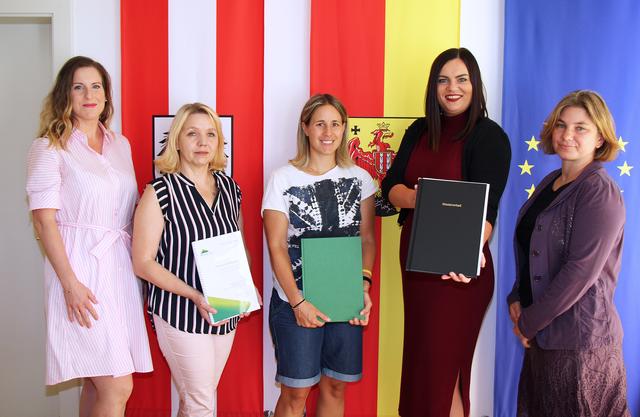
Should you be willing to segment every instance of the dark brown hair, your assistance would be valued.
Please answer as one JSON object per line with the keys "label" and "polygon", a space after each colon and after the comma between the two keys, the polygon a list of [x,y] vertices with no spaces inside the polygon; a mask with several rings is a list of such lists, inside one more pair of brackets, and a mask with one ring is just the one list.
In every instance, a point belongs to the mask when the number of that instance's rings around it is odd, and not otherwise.
{"label": "dark brown hair", "polygon": [[440,53],[433,62],[431,67],[426,89],[425,100],[425,114],[427,121],[427,133],[428,145],[430,149],[437,150],[439,144],[441,132],[441,114],[442,110],[438,101],[437,92],[438,78],[442,69],[446,63],[457,58],[461,59],[467,68],[472,88],[472,96],[470,106],[468,110],[468,120],[463,130],[458,134],[457,139],[465,138],[475,126],[479,119],[487,116],[486,102],[484,94],[480,71],[477,61],[471,52],[465,48],[451,48]]}

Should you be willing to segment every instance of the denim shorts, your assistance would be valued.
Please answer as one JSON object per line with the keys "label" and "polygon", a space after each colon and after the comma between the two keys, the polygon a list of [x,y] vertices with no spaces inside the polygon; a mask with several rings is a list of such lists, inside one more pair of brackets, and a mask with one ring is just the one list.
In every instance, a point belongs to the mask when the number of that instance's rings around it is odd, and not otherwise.
{"label": "denim shorts", "polygon": [[318,328],[306,328],[298,326],[292,309],[288,302],[282,300],[274,289],[271,298],[269,313],[269,321],[272,338],[274,344],[277,363],[276,381],[286,386],[294,388],[310,387],[319,382],[321,374],[343,382],[354,382],[360,380],[362,376],[362,327],[352,325],[346,322],[327,323],[323,326]]}

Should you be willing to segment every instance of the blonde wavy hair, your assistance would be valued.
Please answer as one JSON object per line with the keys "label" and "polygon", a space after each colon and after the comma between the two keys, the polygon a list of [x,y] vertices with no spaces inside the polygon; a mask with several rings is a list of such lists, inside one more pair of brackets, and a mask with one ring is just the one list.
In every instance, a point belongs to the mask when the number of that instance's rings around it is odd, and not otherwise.
{"label": "blonde wavy hair", "polygon": [[177,148],[178,139],[188,117],[194,114],[203,114],[209,117],[217,132],[218,140],[218,145],[213,159],[209,164],[209,169],[215,171],[220,171],[225,169],[227,160],[224,150],[225,139],[222,130],[222,126],[219,116],[208,106],[202,103],[196,102],[186,104],[180,107],[173,120],[168,135],[167,142],[160,156],[154,162],[158,170],[163,173],[174,173],[180,171],[180,154]]}
{"label": "blonde wavy hair", "polygon": [[111,81],[108,73],[102,65],[93,59],[83,56],[76,56],[69,59],[60,69],[53,87],[49,94],[45,97],[40,117],[38,137],[48,137],[50,145],[58,149],[65,149],[73,128],[73,119],[71,95],[74,73],[80,68],[91,67],[96,69],[100,74],[106,101],[104,109],[98,118],[107,130],[114,111],[112,103]]}
{"label": "blonde wavy hair", "polygon": [[297,168],[305,168],[309,161],[310,149],[309,138],[305,133],[303,129],[303,125],[308,126],[315,111],[320,107],[324,105],[330,105],[334,107],[340,115],[345,128],[342,136],[342,140],[335,154],[337,165],[341,167],[348,167],[354,164],[348,153],[347,139],[349,130],[348,125],[348,116],[345,107],[337,98],[330,94],[325,93],[312,96],[304,105],[299,120],[297,135],[297,152],[295,157],[288,162]]}

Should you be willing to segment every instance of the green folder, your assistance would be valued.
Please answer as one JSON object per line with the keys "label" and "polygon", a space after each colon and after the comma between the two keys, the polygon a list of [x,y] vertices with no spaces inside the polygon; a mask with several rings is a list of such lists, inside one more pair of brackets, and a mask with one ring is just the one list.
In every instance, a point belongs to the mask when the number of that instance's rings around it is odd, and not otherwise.
{"label": "green folder", "polygon": [[302,239],[302,266],[303,296],[317,308],[330,318],[332,322],[344,322],[360,316],[360,311],[364,308],[362,273],[362,247],[360,237],[332,237],[330,238],[308,238]]}

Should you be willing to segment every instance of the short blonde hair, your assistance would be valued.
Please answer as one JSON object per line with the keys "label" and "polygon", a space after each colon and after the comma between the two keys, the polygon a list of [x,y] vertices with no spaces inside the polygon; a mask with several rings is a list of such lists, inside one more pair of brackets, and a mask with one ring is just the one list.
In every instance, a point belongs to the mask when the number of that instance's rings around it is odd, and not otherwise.
{"label": "short blonde hair", "polygon": [[311,97],[304,105],[299,120],[297,135],[297,152],[295,158],[289,161],[292,165],[298,168],[306,167],[309,161],[310,150],[309,137],[304,133],[303,125],[308,126],[315,111],[320,107],[324,105],[330,105],[334,107],[340,115],[345,128],[342,136],[342,140],[336,152],[336,162],[339,167],[347,167],[354,164],[348,153],[347,139],[349,130],[348,125],[348,116],[345,107],[337,98],[330,94],[318,94]]}
{"label": "short blonde hair", "polygon": [[606,162],[616,159],[619,148],[615,132],[615,126],[613,118],[604,100],[597,92],[588,90],[576,90],[565,96],[556,106],[546,120],[540,135],[543,151],[548,154],[554,154],[552,142],[552,134],[563,110],[569,107],[578,107],[584,109],[596,127],[603,140],[602,146],[595,150],[594,160]]}
{"label": "short blonde hair", "polygon": [[204,114],[209,116],[217,132],[218,138],[218,145],[213,159],[209,165],[209,169],[215,171],[220,171],[225,169],[227,160],[224,150],[225,139],[222,130],[222,126],[219,116],[209,107],[202,103],[197,102],[183,105],[176,114],[171,124],[166,144],[161,154],[154,162],[158,170],[163,173],[174,173],[180,170],[180,155],[177,146],[179,136],[188,117],[194,114]]}

